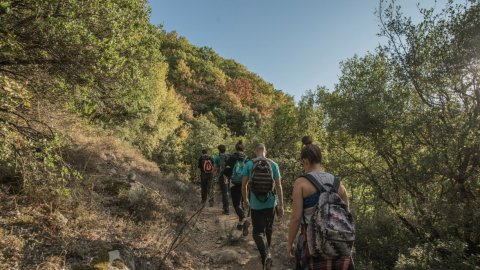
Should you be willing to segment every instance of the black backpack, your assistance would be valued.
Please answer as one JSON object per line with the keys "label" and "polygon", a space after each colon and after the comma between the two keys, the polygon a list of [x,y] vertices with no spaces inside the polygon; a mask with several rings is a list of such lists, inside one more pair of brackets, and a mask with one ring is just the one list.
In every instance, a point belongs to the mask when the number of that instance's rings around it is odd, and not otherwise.
{"label": "black backpack", "polygon": [[252,175],[251,182],[251,190],[256,197],[261,201],[265,202],[268,198],[272,192],[274,188],[274,183],[272,167],[272,162],[267,159],[258,159],[253,161]]}

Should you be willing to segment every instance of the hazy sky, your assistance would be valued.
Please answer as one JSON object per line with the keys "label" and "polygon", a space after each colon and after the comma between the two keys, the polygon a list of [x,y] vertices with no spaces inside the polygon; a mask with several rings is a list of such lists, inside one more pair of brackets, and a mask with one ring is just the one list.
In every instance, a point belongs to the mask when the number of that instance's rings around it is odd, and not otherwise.
{"label": "hazy sky", "polygon": [[[313,89],[320,85],[332,89],[338,80],[340,62],[357,54],[362,55],[369,51],[373,51],[383,40],[375,34],[379,33],[378,20],[374,13],[379,4],[378,0],[208,0],[150,0],[152,11],[151,23],[162,24],[167,31],[176,31],[197,46],[207,46],[212,48],[223,57],[232,58],[274,85],[278,89],[282,90],[298,98],[308,89]],[[405,13],[418,18],[417,0],[397,0],[403,7]],[[421,7],[429,7],[435,5],[435,0],[421,0]],[[437,10],[442,7],[446,1],[437,1]]]}

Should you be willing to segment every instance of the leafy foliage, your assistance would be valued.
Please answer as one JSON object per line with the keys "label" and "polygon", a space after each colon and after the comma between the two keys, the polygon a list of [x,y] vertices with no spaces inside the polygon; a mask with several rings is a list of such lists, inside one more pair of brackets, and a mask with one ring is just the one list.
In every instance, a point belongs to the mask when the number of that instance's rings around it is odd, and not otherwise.
{"label": "leafy foliage", "polygon": [[266,143],[268,155],[280,165],[286,196],[290,195],[293,182],[303,171],[299,162],[300,137],[310,135],[322,146],[325,169],[344,179],[358,224],[358,237],[355,256],[357,265],[363,269],[473,269],[480,261],[480,235],[476,225],[480,222],[480,174],[480,2],[473,0],[459,6],[450,1],[440,13],[430,9],[420,9],[424,19],[417,24],[403,14],[394,1],[381,1],[378,14],[382,34],[389,42],[364,56],[355,56],[341,63],[342,74],[333,92],[320,87],[305,94],[298,103],[235,61],[222,58],[210,48],[193,46],[183,37],[150,24],[147,0],[62,1],[58,0],[28,1],[0,0],[0,176],[0,180],[36,199],[53,202],[59,205],[71,196],[72,187],[81,176],[62,160],[62,150],[66,145],[65,141],[32,113],[32,107],[40,98],[58,103],[125,139],[156,161],[164,172],[174,172],[179,178],[197,180],[197,160],[203,148],[214,154],[218,144],[226,144],[230,153],[238,139],[244,139],[249,157],[257,143]]}
{"label": "leafy foliage", "polygon": [[[0,112],[0,125],[2,145],[1,162],[5,168],[24,180],[33,180],[38,167],[42,167],[42,162],[61,164],[60,157],[53,158],[46,150],[50,144],[60,147],[48,126],[39,122],[30,112],[31,103],[41,98],[65,105],[94,122],[114,130],[122,137],[136,145],[147,154],[151,154],[158,144],[182,124],[179,118],[185,107],[184,102],[166,83],[167,66],[159,49],[162,31],[149,23],[149,11],[146,1],[111,0],[97,1],[26,1],[4,0],[0,2]],[[46,174],[42,176],[58,184],[64,180],[49,172],[55,169],[50,166],[43,166]],[[26,149],[43,149],[38,154],[32,155]],[[45,178],[43,184],[48,185]]]}
{"label": "leafy foliage", "polygon": [[[411,250],[406,253],[398,249],[399,261],[395,257],[381,263],[374,263],[374,269],[444,269],[472,267],[478,263],[480,251],[479,233],[473,228],[480,220],[475,210],[479,205],[480,141],[478,75],[479,50],[478,43],[480,24],[479,17],[480,11],[478,3],[465,6],[450,4],[438,15],[431,10],[420,10],[425,19],[417,26],[408,18],[404,18],[395,3],[382,3],[379,15],[382,26],[382,32],[389,40],[388,46],[380,47],[376,53],[350,59],[342,64],[342,75],[334,93],[320,92],[322,103],[325,109],[329,139],[330,156],[341,176],[355,177],[354,191],[362,190],[362,194],[353,204],[369,203],[374,206],[372,214],[361,211],[358,249],[360,254],[369,256],[372,261],[378,260],[375,254],[367,255],[361,250],[368,248],[366,237],[372,237],[361,222],[369,222],[371,226],[378,227],[382,221],[378,218],[371,218],[379,215],[378,211],[388,211],[384,218],[394,219],[410,234],[397,244]],[[390,224],[383,231],[391,231],[387,242],[403,239],[397,235],[400,229]],[[368,261],[369,257],[361,257],[364,263]]]}
{"label": "leafy foliage", "polygon": [[255,74],[249,71],[245,67],[230,59],[223,59],[210,48],[204,47],[199,48],[190,44],[186,38],[178,36],[176,32],[164,33],[161,45],[161,50],[170,65],[168,80],[175,88],[191,105],[195,115],[213,113],[214,117],[213,121],[219,126],[226,124],[235,134],[244,135],[248,126],[258,127],[260,121],[270,117],[278,105],[289,102],[293,103],[291,99]]}

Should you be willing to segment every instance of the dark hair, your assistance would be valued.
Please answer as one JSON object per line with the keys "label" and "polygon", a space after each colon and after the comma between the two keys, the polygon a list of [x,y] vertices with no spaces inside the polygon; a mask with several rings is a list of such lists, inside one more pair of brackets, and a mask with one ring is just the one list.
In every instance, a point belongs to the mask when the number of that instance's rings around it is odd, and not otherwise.
{"label": "dark hair", "polygon": [[312,164],[321,164],[322,162],[322,155],[320,147],[312,143],[312,138],[309,136],[305,136],[302,138],[302,142],[304,146],[302,149],[301,154],[301,159],[307,159]]}
{"label": "dark hair", "polygon": [[226,151],[226,146],[224,145],[220,145],[219,144],[218,149],[220,153],[225,153]]}
{"label": "dark hair", "polygon": [[236,151],[243,152],[244,150],[244,146],[242,140],[239,140],[237,144],[235,146]]}
{"label": "dark hair", "polygon": [[203,149],[202,152],[202,154],[207,154],[207,150],[205,149]]}

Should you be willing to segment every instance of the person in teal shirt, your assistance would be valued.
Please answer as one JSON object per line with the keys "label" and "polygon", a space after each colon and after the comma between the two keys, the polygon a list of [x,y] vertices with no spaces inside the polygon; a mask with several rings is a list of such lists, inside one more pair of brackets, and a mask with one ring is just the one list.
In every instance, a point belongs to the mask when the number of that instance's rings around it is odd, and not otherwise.
{"label": "person in teal shirt", "polygon": [[[259,144],[255,150],[257,157],[247,162],[243,171],[242,192],[244,209],[250,209],[253,229],[252,234],[254,240],[260,253],[262,262],[264,269],[271,269],[272,261],[270,250],[271,240],[276,209],[280,218],[284,215],[283,198],[283,191],[281,183],[281,176],[278,164],[271,160],[266,158],[266,148],[264,144]],[[272,180],[272,185],[277,193],[272,190],[265,195],[255,194],[251,189],[254,170],[254,165],[264,159],[271,166],[270,175],[262,174],[262,182],[266,182],[270,177]]]}

